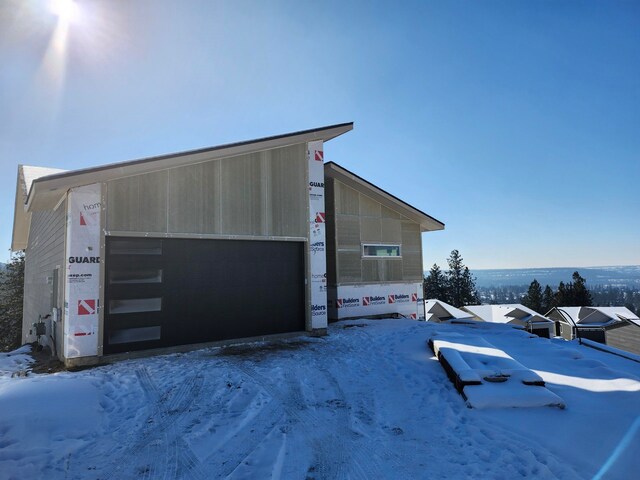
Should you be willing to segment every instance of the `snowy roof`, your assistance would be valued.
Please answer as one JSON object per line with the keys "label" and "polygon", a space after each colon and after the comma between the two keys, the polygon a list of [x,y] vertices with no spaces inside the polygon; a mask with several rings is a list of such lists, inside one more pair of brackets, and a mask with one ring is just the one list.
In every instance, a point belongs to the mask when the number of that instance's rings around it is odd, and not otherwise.
{"label": "snowy roof", "polygon": [[51,175],[61,173],[66,171],[61,169],[56,168],[44,167],[21,165],[22,173],[22,185],[24,194],[28,196],[31,187],[34,180]]}
{"label": "snowy roof", "polygon": [[513,323],[521,325],[525,325],[529,323],[547,323],[552,321],[548,318],[528,308],[521,304],[504,304],[502,305],[475,305],[462,307],[462,310],[469,312],[478,320],[487,322],[498,323]]}
{"label": "snowy roof", "polygon": [[472,315],[445,302],[435,299],[430,299],[425,301],[425,317],[428,322],[429,320],[436,321],[441,321],[453,319],[467,319],[472,317]]}
{"label": "snowy roof", "polygon": [[64,170],[53,168],[33,166],[19,165],[16,189],[16,194],[14,208],[14,218],[12,244],[11,249],[15,251],[25,249],[27,245],[30,214],[26,211],[25,206],[30,191],[33,183],[36,179],[42,178],[64,172]]}
{"label": "snowy roof", "polygon": [[608,307],[584,307],[559,307],[560,312],[570,316],[573,321],[577,324],[587,325],[601,326],[625,320],[640,326],[640,318],[627,308],[618,306]]}
{"label": "snowy roof", "polygon": [[587,307],[598,311],[611,317],[612,318],[617,318],[621,320],[626,320],[640,326],[640,318],[632,312],[626,307],[613,306],[611,307]]}

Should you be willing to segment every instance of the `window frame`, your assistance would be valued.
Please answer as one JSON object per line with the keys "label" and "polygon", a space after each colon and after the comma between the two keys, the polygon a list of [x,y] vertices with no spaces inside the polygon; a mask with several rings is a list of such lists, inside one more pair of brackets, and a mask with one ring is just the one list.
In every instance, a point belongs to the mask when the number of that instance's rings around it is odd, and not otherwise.
{"label": "window frame", "polygon": [[[362,258],[369,259],[402,259],[402,244],[398,243],[361,243],[361,252]],[[371,255],[367,255],[365,252],[366,247],[389,247],[398,249],[398,256],[387,256]]]}

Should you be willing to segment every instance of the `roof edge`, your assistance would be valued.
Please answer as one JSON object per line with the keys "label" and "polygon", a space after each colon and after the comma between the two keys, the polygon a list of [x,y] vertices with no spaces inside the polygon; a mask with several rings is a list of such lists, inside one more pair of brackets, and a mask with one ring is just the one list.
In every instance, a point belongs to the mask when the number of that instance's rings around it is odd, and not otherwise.
{"label": "roof edge", "polygon": [[[118,171],[123,176],[145,173],[146,165],[157,162],[161,164],[176,158],[202,156],[208,154],[224,157],[223,153],[228,150],[230,156],[242,154],[244,150],[251,150],[251,146],[263,144],[269,145],[265,149],[270,149],[297,143],[301,143],[318,140],[329,141],[353,129],[354,122],[347,122],[333,125],[244,141],[225,144],[221,145],[166,154],[133,160],[74,170],[41,177],[33,181],[25,203],[29,212],[32,208],[33,197],[37,195],[38,187],[48,183],[49,190],[54,191],[90,183],[90,176],[103,172]],[[161,165],[158,169],[165,169],[168,165]],[[291,139],[291,143],[287,143],[286,139]],[[70,180],[75,178],[75,182]]]}
{"label": "roof edge", "polygon": [[250,140],[229,143],[215,146],[189,150],[125,161],[112,163],[99,166],[67,171],[57,174],[41,177],[34,180],[34,183],[44,181],[72,176],[79,174],[125,167],[129,165],[134,165],[183,156],[200,154],[205,153],[264,142],[277,140],[291,137],[316,133],[320,133],[327,130],[346,128],[343,132],[338,133],[327,138],[322,138],[325,142],[334,138],[353,129],[353,122],[347,122],[328,126],[305,130]]}
{"label": "roof edge", "polygon": [[380,193],[384,196],[390,197],[390,199],[416,214],[426,218],[430,222],[434,222],[436,228],[430,228],[425,231],[443,230],[445,226],[445,224],[428,214],[402,200],[396,196],[386,191],[370,182],[333,161],[329,161],[324,164],[325,166],[338,172],[355,178],[358,182],[371,189]]}

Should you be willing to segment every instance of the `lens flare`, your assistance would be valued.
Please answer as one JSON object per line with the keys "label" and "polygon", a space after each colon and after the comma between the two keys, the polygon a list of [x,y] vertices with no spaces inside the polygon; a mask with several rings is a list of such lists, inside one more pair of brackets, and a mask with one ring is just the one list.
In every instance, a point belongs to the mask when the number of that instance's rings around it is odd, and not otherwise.
{"label": "lens flare", "polygon": [[58,17],[61,22],[71,23],[77,19],[78,15],[78,7],[76,3],[72,0],[50,0],[49,6],[52,12]]}

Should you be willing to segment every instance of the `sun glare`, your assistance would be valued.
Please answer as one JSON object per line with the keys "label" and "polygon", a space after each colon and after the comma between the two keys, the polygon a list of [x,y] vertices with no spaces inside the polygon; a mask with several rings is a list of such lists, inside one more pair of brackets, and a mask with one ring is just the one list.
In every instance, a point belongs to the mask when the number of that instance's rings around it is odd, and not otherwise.
{"label": "sun glare", "polygon": [[78,7],[73,0],[50,0],[49,6],[52,12],[58,17],[60,21],[72,23],[77,17],[78,13]]}

